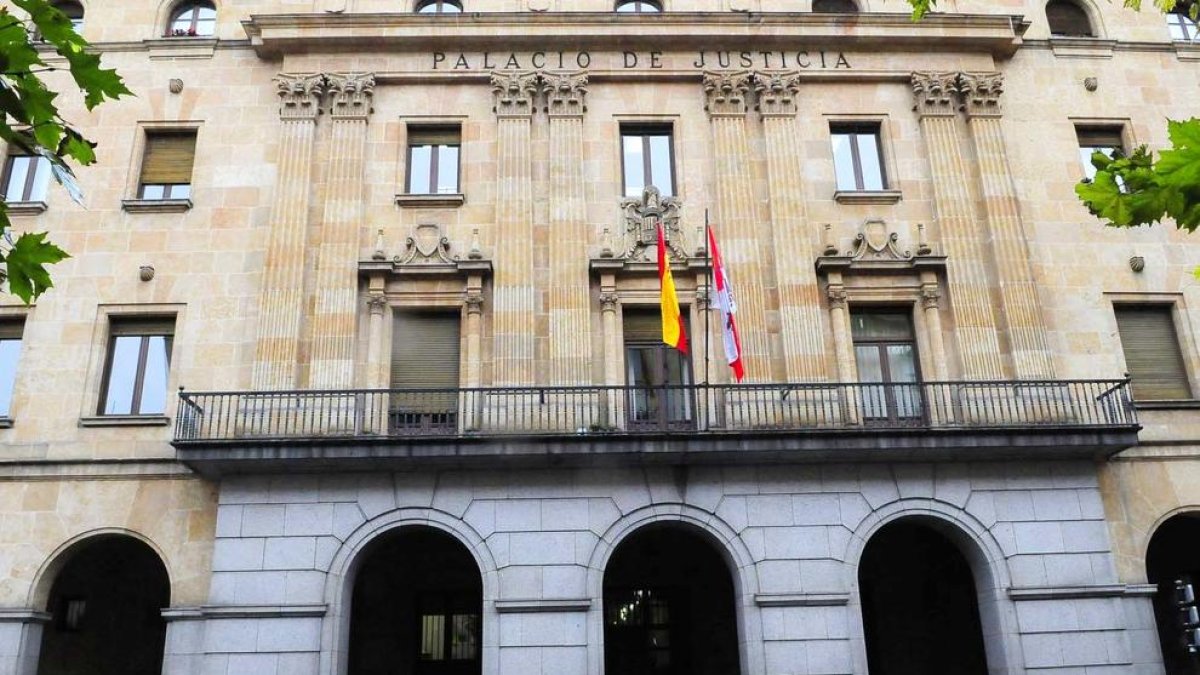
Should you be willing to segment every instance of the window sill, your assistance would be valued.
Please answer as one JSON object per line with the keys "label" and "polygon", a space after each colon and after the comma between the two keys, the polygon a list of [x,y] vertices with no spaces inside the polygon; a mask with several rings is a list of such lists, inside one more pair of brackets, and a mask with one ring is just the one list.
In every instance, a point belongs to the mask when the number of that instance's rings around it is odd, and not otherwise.
{"label": "window sill", "polygon": [[1158,400],[1134,401],[1134,407],[1138,410],[1193,410],[1200,409],[1200,399],[1162,399]]}
{"label": "window sill", "polygon": [[13,424],[13,418],[6,416],[0,416],[0,429],[5,429],[12,428]]}
{"label": "window sill", "polygon": [[8,214],[14,216],[29,216],[41,214],[47,210],[47,204],[43,201],[20,201],[16,202],[8,202],[6,205]]}
{"label": "window sill", "polygon": [[168,426],[171,419],[164,415],[99,415],[82,417],[78,424],[83,427],[122,427],[145,426]]}
{"label": "window sill", "polygon": [[402,208],[456,208],[462,206],[465,202],[465,195],[461,193],[455,194],[395,194],[395,204]]}
{"label": "window sill", "polygon": [[1175,52],[1178,60],[1183,61],[1200,61],[1200,42],[1194,41],[1174,41],[1173,43]]}
{"label": "window sill", "polygon": [[212,58],[218,43],[217,39],[213,37],[187,36],[166,36],[156,39],[149,39],[142,41],[148,49],[150,59]]}
{"label": "window sill", "polygon": [[159,200],[127,199],[122,201],[122,206],[125,211],[132,213],[181,213],[190,210],[194,203],[189,199],[173,199]]}
{"label": "window sill", "polygon": [[900,202],[903,194],[898,190],[882,190],[880,191],[836,191],[834,194],[834,200],[840,204],[894,204]]}
{"label": "window sill", "polygon": [[1053,36],[1048,40],[1052,50],[1056,57],[1071,58],[1106,59],[1111,58],[1117,41],[1093,37],[1079,37]]}

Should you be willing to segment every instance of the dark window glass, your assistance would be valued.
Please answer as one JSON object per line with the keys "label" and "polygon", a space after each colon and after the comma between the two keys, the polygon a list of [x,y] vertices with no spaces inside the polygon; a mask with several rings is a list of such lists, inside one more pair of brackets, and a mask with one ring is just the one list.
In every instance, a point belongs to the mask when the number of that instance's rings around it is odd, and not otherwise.
{"label": "dark window glass", "polygon": [[646,0],[623,0],[616,4],[615,11],[623,13],[662,13],[662,7],[660,3]]}
{"label": "dark window glass", "polygon": [[463,10],[461,3],[454,0],[423,0],[416,5],[416,13],[440,14],[461,13]]}
{"label": "dark window glass", "polygon": [[461,133],[459,127],[410,127],[408,135],[408,169],[407,192],[411,194],[459,194]]}
{"label": "dark window glass", "polygon": [[886,189],[886,181],[881,152],[880,133],[880,125],[876,123],[870,124],[839,124],[831,125],[831,139],[838,191],[877,191]]}
{"label": "dark window glass", "polygon": [[22,340],[23,322],[19,320],[5,320],[0,323],[0,417],[8,417],[11,412],[11,404]]}
{"label": "dark window glass", "polygon": [[859,10],[856,4],[851,0],[813,0],[812,11],[815,13],[857,13]]}
{"label": "dark window glass", "polygon": [[177,7],[172,14],[167,32],[168,36],[211,36],[215,33],[216,15],[215,6],[209,2],[185,2]]}
{"label": "dark window glass", "polygon": [[628,197],[640,197],[645,187],[651,185],[657,187],[663,196],[672,196],[675,191],[674,178],[672,130],[670,125],[624,125],[621,129],[623,168],[623,185],[624,195]]}
{"label": "dark window glass", "polygon": [[84,9],[80,3],[68,1],[66,2],[59,2],[54,4],[55,8],[60,11],[70,19],[73,28],[77,33],[82,30],[84,17]]}
{"label": "dark window glass", "polygon": [[1076,126],[1076,132],[1079,145],[1079,155],[1085,179],[1090,181],[1095,177],[1096,169],[1092,162],[1092,157],[1095,152],[1099,152],[1110,158],[1119,153],[1124,153],[1123,130],[1121,126],[1089,126]]}
{"label": "dark window glass", "polygon": [[5,165],[3,182],[4,186],[4,201],[11,202],[44,201],[51,174],[49,162],[45,158],[28,155],[10,155]]}
{"label": "dark window glass", "polygon": [[146,200],[189,199],[197,134],[194,130],[179,131],[151,132],[147,134],[139,183],[138,198]]}
{"label": "dark window glass", "polygon": [[147,319],[127,320],[115,319],[112,323],[99,413],[105,415],[130,415],[163,414],[166,406],[168,370],[173,334],[173,319]]}
{"label": "dark window glass", "polygon": [[1083,8],[1070,0],[1051,0],[1046,6],[1046,14],[1051,34],[1055,36],[1074,37],[1095,37],[1088,15]]}

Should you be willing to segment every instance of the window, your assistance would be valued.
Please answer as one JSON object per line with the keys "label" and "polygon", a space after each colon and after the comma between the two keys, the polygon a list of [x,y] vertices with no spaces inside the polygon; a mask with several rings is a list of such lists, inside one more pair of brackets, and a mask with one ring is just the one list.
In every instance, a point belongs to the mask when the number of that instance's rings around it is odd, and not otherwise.
{"label": "window", "polygon": [[460,13],[463,11],[462,4],[454,0],[423,0],[418,2],[415,9],[416,13],[435,14],[441,14]]}
{"label": "window", "polygon": [[905,311],[854,311],[851,315],[851,331],[859,383],[881,383],[881,386],[868,386],[861,389],[863,415],[866,422],[908,420],[919,422],[922,416],[921,387],[909,384],[919,382],[915,339],[911,318]]}
{"label": "window", "polygon": [[623,13],[662,13],[662,8],[661,3],[652,1],[640,0],[622,0],[616,4],[615,11]]}
{"label": "window", "polygon": [[388,418],[390,432],[399,435],[432,435],[457,433],[459,404],[457,391],[460,386],[460,314],[455,311],[396,311],[393,327],[390,397]]}
{"label": "window", "polygon": [[101,393],[99,415],[162,415],[166,407],[169,362],[174,330],[174,319],[170,317],[146,318],[111,318],[110,336]]}
{"label": "window", "polygon": [[147,133],[137,197],[143,200],[179,200],[191,198],[191,177],[195,151],[196,133],[193,129],[188,131],[152,131]]}
{"label": "window", "polygon": [[[420,616],[420,639],[417,656],[418,662],[451,662],[468,663],[477,662],[480,657],[480,615],[478,611],[478,601],[470,594],[442,594],[424,593],[418,601]],[[470,672],[470,668],[460,671],[436,671],[441,672]]]}
{"label": "window", "polygon": [[1179,3],[1171,12],[1166,15],[1166,19],[1171,39],[1175,41],[1189,41],[1200,40],[1200,26],[1189,15],[1191,4]]}
{"label": "window", "polygon": [[176,37],[193,36],[205,37],[214,35],[216,22],[216,8],[211,2],[184,2],[175,9],[171,16],[166,36]]}
{"label": "window", "polygon": [[688,358],[677,350],[664,344],[662,340],[662,318],[659,310],[628,308],[623,312],[623,327],[627,373],[627,423],[629,429],[654,430],[686,430],[694,427],[690,368]]}
{"label": "window", "polygon": [[886,183],[882,159],[880,139],[880,126],[877,122],[865,124],[831,124],[831,139],[838,191],[881,191],[885,189]]}
{"label": "window", "polygon": [[651,185],[656,186],[664,197],[674,195],[674,178],[672,129],[670,125],[657,124],[655,125],[623,125],[621,129],[624,183],[624,196],[629,197],[640,197],[645,187]]}
{"label": "window", "polygon": [[0,322],[0,418],[10,417],[12,396],[21,346],[23,329],[23,320],[6,319]]}
{"label": "window", "polygon": [[1124,153],[1123,127],[1117,125],[1095,126],[1085,126],[1077,125],[1076,130],[1079,146],[1079,154],[1085,179],[1089,181],[1095,177],[1097,171],[1091,160],[1093,153],[1099,152],[1110,158],[1119,153]]}
{"label": "window", "polygon": [[1191,391],[1185,366],[1174,324],[1171,305],[1119,305],[1114,308],[1128,374],[1131,379],[1134,398],[1140,400],[1171,399],[1191,399]]}
{"label": "window", "polygon": [[1051,0],[1046,6],[1046,15],[1051,35],[1067,37],[1095,37],[1090,20],[1085,10],[1081,6],[1070,0]]}
{"label": "window", "polygon": [[851,0],[813,0],[812,8],[812,12],[817,13],[857,13],[859,10],[856,4]]}
{"label": "window", "polygon": [[24,202],[40,202],[45,200],[47,188],[51,174],[50,162],[43,157],[17,154],[8,156],[3,175],[4,198],[7,203]]}
{"label": "window", "polygon": [[407,193],[412,194],[459,194],[461,132],[459,127],[413,127],[408,128],[407,181]]}
{"label": "window", "polygon": [[78,33],[83,29],[84,9],[80,3],[71,1],[55,2],[54,7],[64,14],[71,22],[73,29]]}

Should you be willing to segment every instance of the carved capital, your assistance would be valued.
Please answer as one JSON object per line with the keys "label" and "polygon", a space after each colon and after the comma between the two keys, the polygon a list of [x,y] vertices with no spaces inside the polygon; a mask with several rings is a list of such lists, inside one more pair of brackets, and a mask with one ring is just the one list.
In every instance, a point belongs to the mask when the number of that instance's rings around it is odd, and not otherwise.
{"label": "carved capital", "polygon": [[602,312],[616,312],[620,299],[618,293],[614,292],[602,292],[599,296]]}
{"label": "carved capital", "polygon": [[778,116],[787,117],[795,117],[798,112],[797,96],[800,84],[800,79],[798,71],[755,71],[753,75],[754,86],[757,94],[758,109],[764,117]]}
{"label": "carved capital", "polygon": [[464,297],[464,303],[469,315],[478,315],[482,313],[482,308],[484,299],[482,293],[475,291],[468,291]]}
{"label": "carved capital", "polygon": [[827,295],[831,309],[846,309],[848,305],[848,294],[845,288],[840,285],[831,285],[827,287]]}
{"label": "carved capital", "polygon": [[494,111],[499,118],[528,118],[532,116],[534,109],[534,102],[538,89],[539,75],[535,72],[493,72],[490,77],[494,98]]}
{"label": "carved capital", "polygon": [[997,71],[989,73],[960,73],[959,87],[967,117],[998,117],[1002,114],[1000,102],[1000,97],[1003,92],[1003,75]]}
{"label": "carved capital", "polygon": [[356,120],[367,120],[372,110],[371,105],[376,76],[372,73],[334,73],[326,75],[330,100],[330,112],[333,119]]}
{"label": "carved capital", "polygon": [[371,315],[382,316],[388,303],[385,293],[379,292],[372,292],[367,299],[368,307]]}
{"label": "carved capital", "polygon": [[956,111],[956,102],[958,91],[958,73],[950,72],[914,72],[911,79],[914,98],[914,110],[921,116],[953,116]]}
{"label": "carved capital", "polygon": [[921,287],[921,304],[924,309],[936,309],[940,306],[940,302],[942,295],[939,287],[935,284],[926,284]]}
{"label": "carved capital", "polygon": [[577,117],[581,118],[586,111],[586,100],[588,80],[587,72],[543,72],[541,79],[541,86],[546,102],[546,111],[551,118],[558,117]]}
{"label": "carved capital", "polygon": [[750,89],[751,80],[749,71],[706,71],[703,75],[703,84],[706,96],[706,109],[711,116],[744,116],[747,111],[747,96]]}
{"label": "carved capital", "polygon": [[326,80],[322,74],[287,74],[281,73],[274,78],[281,104],[279,117],[284,120],[315,120],[320,113],[320,101],[326,90]]}

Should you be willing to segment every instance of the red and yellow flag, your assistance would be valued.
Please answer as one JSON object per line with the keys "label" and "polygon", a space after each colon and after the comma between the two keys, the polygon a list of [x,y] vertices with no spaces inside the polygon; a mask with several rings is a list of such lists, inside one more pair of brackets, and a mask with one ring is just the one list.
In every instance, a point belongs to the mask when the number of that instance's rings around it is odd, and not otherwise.
{"label": "red and yellow flag", "polygon": [[677,349],[684,354],[688,354],[688,345],[686,332],[668,259],[664,233],[660,222],[657,228],[657,256],[660,281],[662,326],[663,330],[663,342],[668,345]]}

